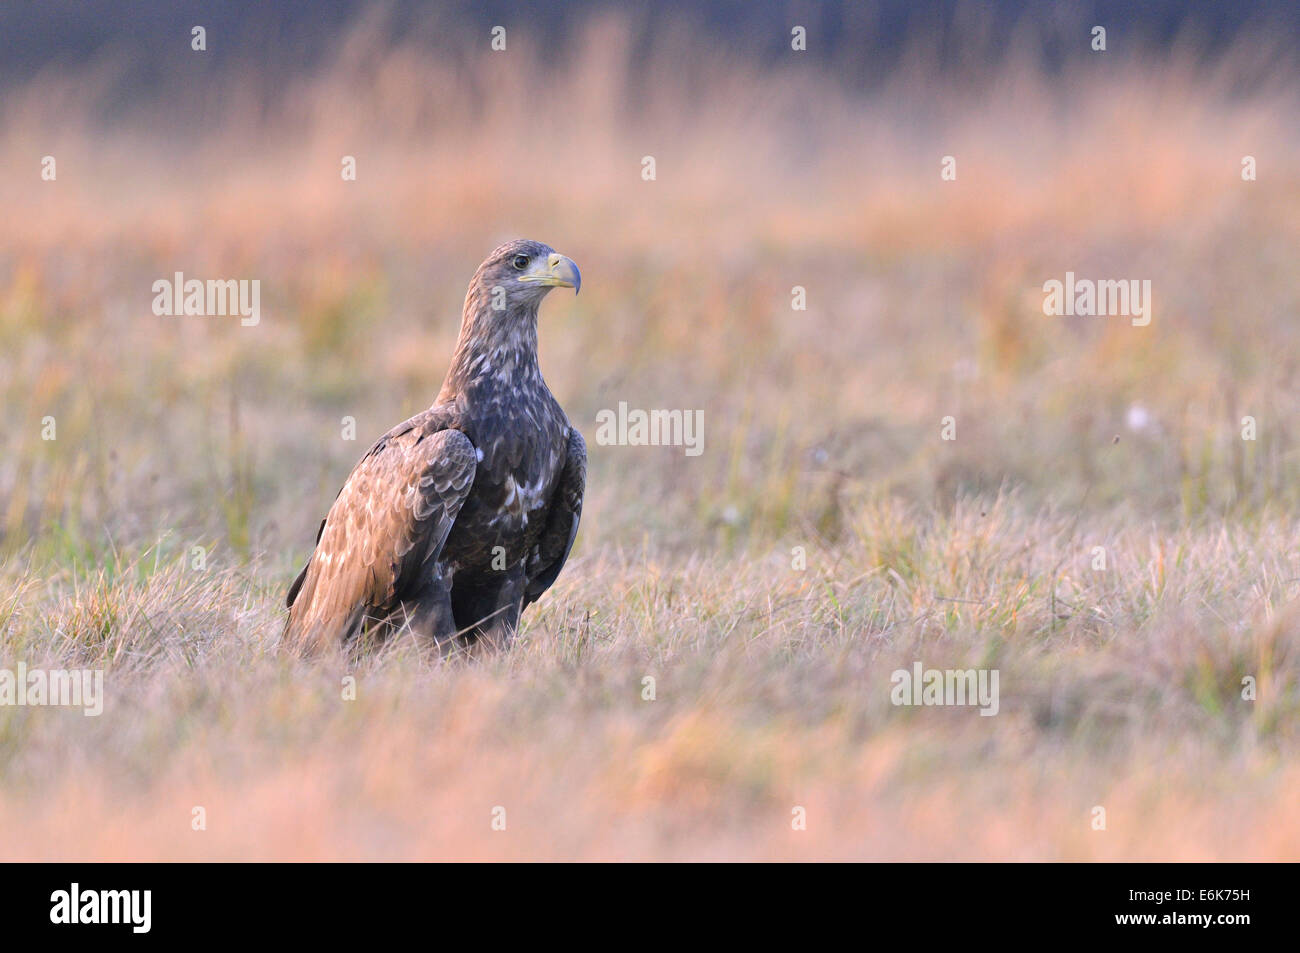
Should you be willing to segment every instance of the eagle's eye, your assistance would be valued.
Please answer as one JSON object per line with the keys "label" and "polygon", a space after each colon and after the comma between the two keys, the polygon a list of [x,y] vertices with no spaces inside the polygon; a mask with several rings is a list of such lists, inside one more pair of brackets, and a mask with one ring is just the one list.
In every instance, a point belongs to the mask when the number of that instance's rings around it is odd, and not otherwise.
{"label": "eagle's eye", "polygon": [[528,263],[528,256],[521,254],[514,257],[512,263],[514,268],[521,271],[525,269]]}

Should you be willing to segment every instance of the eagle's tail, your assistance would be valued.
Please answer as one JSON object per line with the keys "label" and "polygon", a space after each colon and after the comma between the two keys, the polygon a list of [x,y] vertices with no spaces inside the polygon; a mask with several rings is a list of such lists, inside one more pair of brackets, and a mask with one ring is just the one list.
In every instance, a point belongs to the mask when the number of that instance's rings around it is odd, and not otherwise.
{"label": "eagle's tail", "polygon": [[310,559],[289,590],[286,601],[289,610],[281,640],[282,646],[302,657],[316,656],[341,646],[359,631],[365,616],[365,604],[358,604],[345,615],[336,612],[331,614],[322,613],[315,605],[315,575],[311,573],[312,565]]}

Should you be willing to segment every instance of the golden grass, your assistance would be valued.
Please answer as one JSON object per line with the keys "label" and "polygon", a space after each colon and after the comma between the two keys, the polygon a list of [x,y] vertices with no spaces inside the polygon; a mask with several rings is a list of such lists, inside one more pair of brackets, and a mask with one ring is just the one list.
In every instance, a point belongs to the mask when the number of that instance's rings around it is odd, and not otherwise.
{"label": "golden grass", "polygon": [[[1300,199],[1294,84],[1234,87],[1230,70],[1183,58],[1076,60],[1049,78],[1016,56],[969,88],[930,81],[921,64],[872,94],[849,94],[815,71],[763,69],[682,35],[637,63],[627,23],[597,21],[552,68],[520,37],[506,56],[460,48],[433,58],[358,24],[325,70],[270,91],[252,74],[179,99],[149,98],[108,125],[94,118],[112,73],[41,77],[0,104],[0,203],[16,226],[0,233],[0,530],[0,665],[105,667],[105,715],[0,706],[0,855],[9,858],[482,858],[1293,859],[1299,854],[1300,530],[1298,334]],[[338,486],[369,440],[432,400],[447,364],[467,275],[500,238],[547,240],[583,266],[582,297],[547,301],[541,321],[543,370],[591,448],[590,492],[574,558],[508,654],[431,662],[400,642],[365,660],[300,664],[277,651],[283,594]],[[1044,318],[1040,288],[1063,273],[1153,280],[1155,321]],[[889,674],[920,659],[929,667],[997,667],[1001,713],[892,707]],[[260,278],[264,319],[154,318],[150,283],[179,270],[196,277]],[[618,404],[705,410],[705,452],[596,445],[594,414]],[[43,154],[58,158],[58,182],[37,180]],[[340,181],[341,156],[357,156],[359,181]],[[958,181],[939,181],[941,156],[957,156]],[[1259,159],[1259,181],[1240,181],[1245,154]],[[807,288],[808,311],[790,310],[792,285]],[[656,156],[658,180],[640,180],[641,156]],[[1240,440],[1242,416],[1258,419],[1259,440]],[[808,808],[808,830],[791,831],[792,807]],[[957,441],[938,439],[945,415],[957,418]],[[192,807],[207,808],[207,831],[190,830]],[[357,441],[340,440],[342,417],[356,417]],[[1258,680],[1258,700],[1241,700],[1243,676]],[[507,808],[507,831],[491,830],[493,807]],[[539,90],[565,108],[535,113]]]}

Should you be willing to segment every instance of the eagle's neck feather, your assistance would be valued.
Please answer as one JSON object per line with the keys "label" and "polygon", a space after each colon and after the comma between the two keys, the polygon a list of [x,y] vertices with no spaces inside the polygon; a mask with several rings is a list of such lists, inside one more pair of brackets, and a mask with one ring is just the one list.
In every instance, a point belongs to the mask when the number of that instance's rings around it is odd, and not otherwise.
{"label": "eagle's neck feather", "polygon": [[511,392],[518,394],[544,387],[537,359],[537,305],[522,306],[512,310],[493,311],[488,302],[471,292],[467,297],[458,340],[449,370],[438,397],[439,402],[456,399],[473,403]]}

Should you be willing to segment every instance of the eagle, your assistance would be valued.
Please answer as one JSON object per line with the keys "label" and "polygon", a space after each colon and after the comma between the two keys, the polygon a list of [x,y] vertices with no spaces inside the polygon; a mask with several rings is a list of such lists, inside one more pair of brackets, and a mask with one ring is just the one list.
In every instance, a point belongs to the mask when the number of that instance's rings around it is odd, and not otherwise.
{"label": "eagle", "polygon": [[580,289],[581,275],[574,261],[540,242],[519,239],[499,246],[477,269],[465,297],[459,335],[448,372],[433,405],[385,433],[356,464],[320,526],[314,550],[288,592],[284,640],[290,648],[307,655],[350,643],[363,630],[383,638],[407,628],[426,645],[444,646],[456,639],[508,644],[522,612],[554,583],[571,550],[580,520],[586,476],[586,444],[547,387],[538,365],[538,307],[552,288]]}

